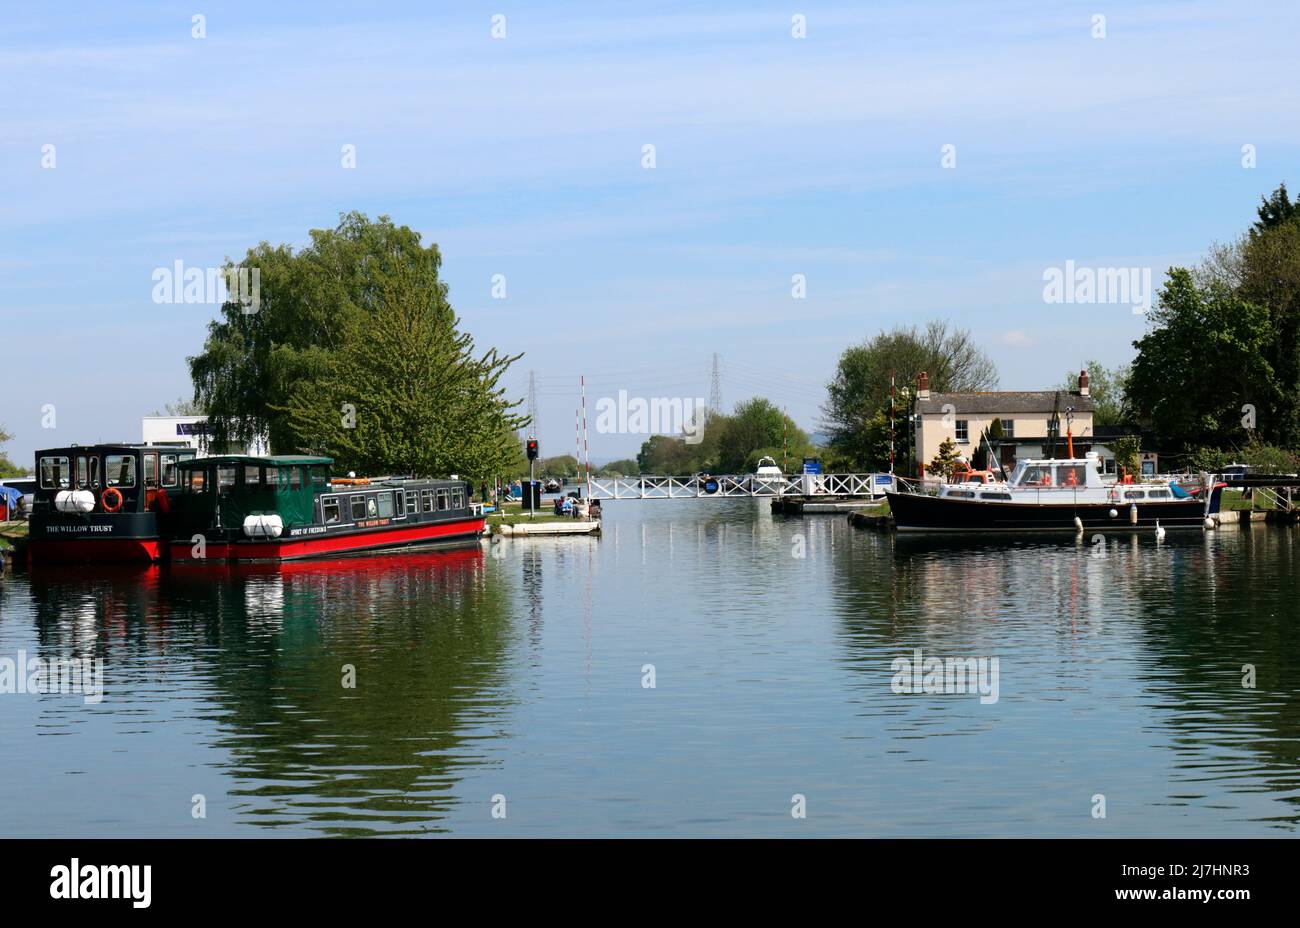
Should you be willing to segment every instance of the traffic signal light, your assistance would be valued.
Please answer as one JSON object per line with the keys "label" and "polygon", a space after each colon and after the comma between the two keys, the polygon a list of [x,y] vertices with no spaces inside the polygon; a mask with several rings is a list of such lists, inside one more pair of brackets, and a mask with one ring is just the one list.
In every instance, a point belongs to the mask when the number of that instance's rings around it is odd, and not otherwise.
{"label": "traffic signal light", "polygon": [[526,442],[526,452],[528,460],[532,461],[538,459],[538,440],[534,438],[529,438]]}

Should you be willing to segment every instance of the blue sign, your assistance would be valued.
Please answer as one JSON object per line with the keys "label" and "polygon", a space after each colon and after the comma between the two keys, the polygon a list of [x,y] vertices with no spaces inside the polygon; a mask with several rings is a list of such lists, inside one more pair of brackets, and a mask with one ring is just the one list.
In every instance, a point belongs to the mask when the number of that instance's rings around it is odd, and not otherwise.
{"label": "blue sign", "polygon": [[803,468],[802,472],[805,474],[812,474],[819,475],[823,473],[821,460],[814,458],[803,458]]}
{"label": "blue sign", "polygon": [[885,474],[876,474],[874,480],[875,484],[878,486],[888,486],[893,484],[894,479],[891,475]]}

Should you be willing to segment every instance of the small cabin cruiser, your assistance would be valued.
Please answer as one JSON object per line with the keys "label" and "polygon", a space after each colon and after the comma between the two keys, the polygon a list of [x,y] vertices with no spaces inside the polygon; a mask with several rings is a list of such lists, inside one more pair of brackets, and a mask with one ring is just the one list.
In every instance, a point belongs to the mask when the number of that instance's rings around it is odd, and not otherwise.
{"label": "small cabin cruiser", "polygon": [[772,457],[764,456],[759,459],[755,472],[755,476],[766,478],[777,478],[783,476],[783,472]]}
{"label": "small cabin cruiser", "polygon": [[1219,511],[1221,491],[1225,485],[1203,478],[1202,485],[1190,491],[1170,482],[1120,482],[1109,484],[1102,482],[1097,454],[1091,453],[1084,458],[1021,460],[1005,484],[964,474],[958,482],[940,484],[937,493],[888,491],[887,496],[898,531],[1043,531],[1127,529],[1184,528],[1199,528]]}
{"label": "small cabin cruiser", "polygon": [[186,447],[125,444],[98,444],[37,451],[35,486],[29,525],[29,557],[33,563],[83,561],[152,561],[160,558],[160,540],[169,505],[168,493],[175,493],[179,483],[179,465],[194,458],[196,451]]}
{"label": "small cabin cruiser", "polygon": [[472,487],[467,481],[412,478],[330,478],[332,458],[311,456],[218,456],[191,460],[180,465],[180,488],[172,503],[170,556],[173,561],[280,561],[368,552],[384,549],[476,543],[486,524],[481,506],[472,502]]}

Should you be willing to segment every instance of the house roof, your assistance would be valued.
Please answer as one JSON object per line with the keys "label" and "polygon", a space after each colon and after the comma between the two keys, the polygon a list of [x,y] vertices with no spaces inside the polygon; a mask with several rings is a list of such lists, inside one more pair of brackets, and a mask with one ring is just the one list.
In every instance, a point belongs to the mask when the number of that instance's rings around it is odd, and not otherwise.
{"label": "house roof", "polygon": [[932,393],[928,400],[917,400],[917,411],[923,414],[943,414],[945,405],[951,405],[959,416],[963,414],[979,415],[983,414],[1028,413],[1050,415],[1059,396],[1059,411],[1063,413],[1072,406],[1075,413],[1093,412],[1095,407],[1092,397],[1064,391],[1000,391],[995,392]]}

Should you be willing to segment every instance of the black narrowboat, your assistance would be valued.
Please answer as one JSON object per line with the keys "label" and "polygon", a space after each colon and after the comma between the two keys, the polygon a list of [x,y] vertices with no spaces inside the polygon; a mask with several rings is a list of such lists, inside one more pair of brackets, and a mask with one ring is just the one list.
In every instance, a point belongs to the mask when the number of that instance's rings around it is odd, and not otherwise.
{"label": "black narrowboat", "polygon": [[36,484],[29,524],[29,558],[32,563],[111,561],[149,562],[159,559],[169,492],[175,493],[180,479],[179,465],[195,457],[195,450],[182,447],[123,444],[76,445],[36,452]]}

